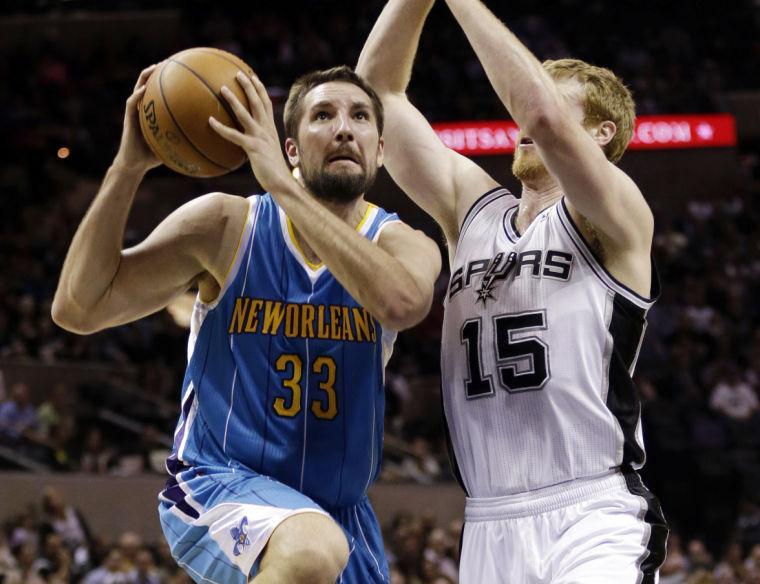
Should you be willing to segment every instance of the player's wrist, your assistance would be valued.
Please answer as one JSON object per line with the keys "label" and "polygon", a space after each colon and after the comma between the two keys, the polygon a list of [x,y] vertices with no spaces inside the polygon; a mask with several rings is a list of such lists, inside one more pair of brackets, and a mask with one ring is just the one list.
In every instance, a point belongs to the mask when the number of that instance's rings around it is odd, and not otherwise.
{"label": "player's wrist", "polygon": [[115,173],[126,176],[137,178],[141,178],[150,170],[151,166],[148,161],[131,160],[122,156],[117,155],[114,159],[109,169],[109,173]]}

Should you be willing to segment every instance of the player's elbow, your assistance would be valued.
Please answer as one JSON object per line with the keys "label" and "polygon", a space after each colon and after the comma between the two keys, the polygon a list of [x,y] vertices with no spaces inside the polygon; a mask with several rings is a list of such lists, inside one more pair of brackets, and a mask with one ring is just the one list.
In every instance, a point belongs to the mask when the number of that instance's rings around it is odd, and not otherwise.
{"label": "player's elbow", "polygon": [[364,52],[360,56],[355,70],[356,74],[367,82],[381,99],[388,94],[397,93],[404,93],[408,80],[404,77],[394,76],[389,73],[388,63],[384,62],[382,56],[374,53],[366,56]]}
{"label": "player's elbow", "polygon": [[78,308],[74,302],[64,296],[59,290],[55,295],[52,306],[51,316],[54,323],[63,329],[70,332],[81,335],[88,335],[97,332],[103,328],[97,326],[93,319],[89,318],[85,312]]}
{"label": "player's elbow", "polygon": [[430,298],[408,294],[398,294],[384,307],[383,313],[379,319],[384,326],[392,330],[401,331],[412,327],[422,321],[428,313],[432,303]]}

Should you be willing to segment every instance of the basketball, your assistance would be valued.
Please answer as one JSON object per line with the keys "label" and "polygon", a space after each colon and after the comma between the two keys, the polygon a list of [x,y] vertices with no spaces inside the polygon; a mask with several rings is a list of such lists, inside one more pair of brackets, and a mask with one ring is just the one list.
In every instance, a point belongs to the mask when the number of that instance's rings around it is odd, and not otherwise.
{"label": "basketball", "polygon": [[247,99],[235,76],[239,70],[251,76],[252,68],[233,54],[218,49],[199,47],[185,50],[168,57],[151,75],[139,106],[139,116],[142,133],[150,147],[166,166],[184,175],[202,178],[221,176],[240,167],[246,159],[246,154],[241,148],[218,135],[209,125],[208,118],[212,115],[222,123],[231,127],[239,127],[234,115],[219,91],[224,84],[236,94],[241,103],[247,104]]}

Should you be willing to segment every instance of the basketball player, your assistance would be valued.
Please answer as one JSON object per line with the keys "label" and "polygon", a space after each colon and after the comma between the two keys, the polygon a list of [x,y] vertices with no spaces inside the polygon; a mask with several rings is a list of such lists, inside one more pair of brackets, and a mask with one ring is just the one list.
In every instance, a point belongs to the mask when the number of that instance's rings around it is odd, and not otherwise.
{"label": "basketball player", "polygon": [[245,148],[256,177],[269,194],[244,198],[213,192],[173,211],[141,244],[122,250],[124,226],[136,192],[147,170],[159,164],[140,135],[136,107],[153,67],[143,71],[127,104],[121,145],[96,198],[77,231],[66,258],[53,307],[54,320],[68,330],[85,334],[132,321],[159,310],[190,287],[198,286],[188,350],[189,357],[173,451],[166,464],[171,476],[159,497],[160,521],[176,561],[198,582],[237,583],[377,583],[390,581],[380,531],[365,493],[379,472],[384,408],[383,377],[397,331],[418,323],[429,309],[441,259],[436,243],[363,198],[383,160],[383,109],[374,91],[347,66],[308,74],[294,83],[285,108],[286,155],[301,179],[294,178],[282,154],[269,98],[258,79],[239,74],[237,81],[248,96],[245,108],[227,88],[222,93],[237,117],[242,132],[210,119],[214,131]]}
{"label": "basketball player", "polygon": [[654,583],[664,557],[667,528],[657,502],[635,472],[644,462],[639,399],[631,379],[645,326],[645,315],[659,293],[658,280],[650,259],[654,219],[637,185],[616,166],[632,135],[634,103],[627,89],[611,71],[568,59],[541,64],[512,33],[477,0],[446,0],[480,59],[496,91],[521,130],[512,170],[523,186],[520,199],[512,195],[473,162],[445,147],[405,95],[420,32],[433,0],[389,0],[367,41],[356,68],[380,94],[386,113],[386,164],[394,180],[441,225],[448,242],[452,278],[445,298],[442,361],[444,407],[455,460],[467,497],[460,575],[462,584],[588,583]]}

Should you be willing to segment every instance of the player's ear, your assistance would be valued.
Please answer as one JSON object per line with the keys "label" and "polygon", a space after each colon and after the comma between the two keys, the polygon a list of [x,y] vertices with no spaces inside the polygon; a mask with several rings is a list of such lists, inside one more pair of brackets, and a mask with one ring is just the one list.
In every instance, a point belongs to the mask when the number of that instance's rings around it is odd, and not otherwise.
{"label": "player's ear", "polygon": [[614,122],[608,120],[603,122],[597,126],[593,132],[594,139],[599,145],[603,147],[611,141],[616,133],[617,128]]}
{"label": "player's ear", "polygon": [[378,168],[382,167],[384,159],[384,140],[381,136],[379,139],[377,153],[377,158],[376,163]]}
{"label": "player's ear", "polygon": [[285,140],[285,150],[289,161],[291,166],[295,167],[299,166],[300,158],[297,145],[295,141],[290,137]]}

